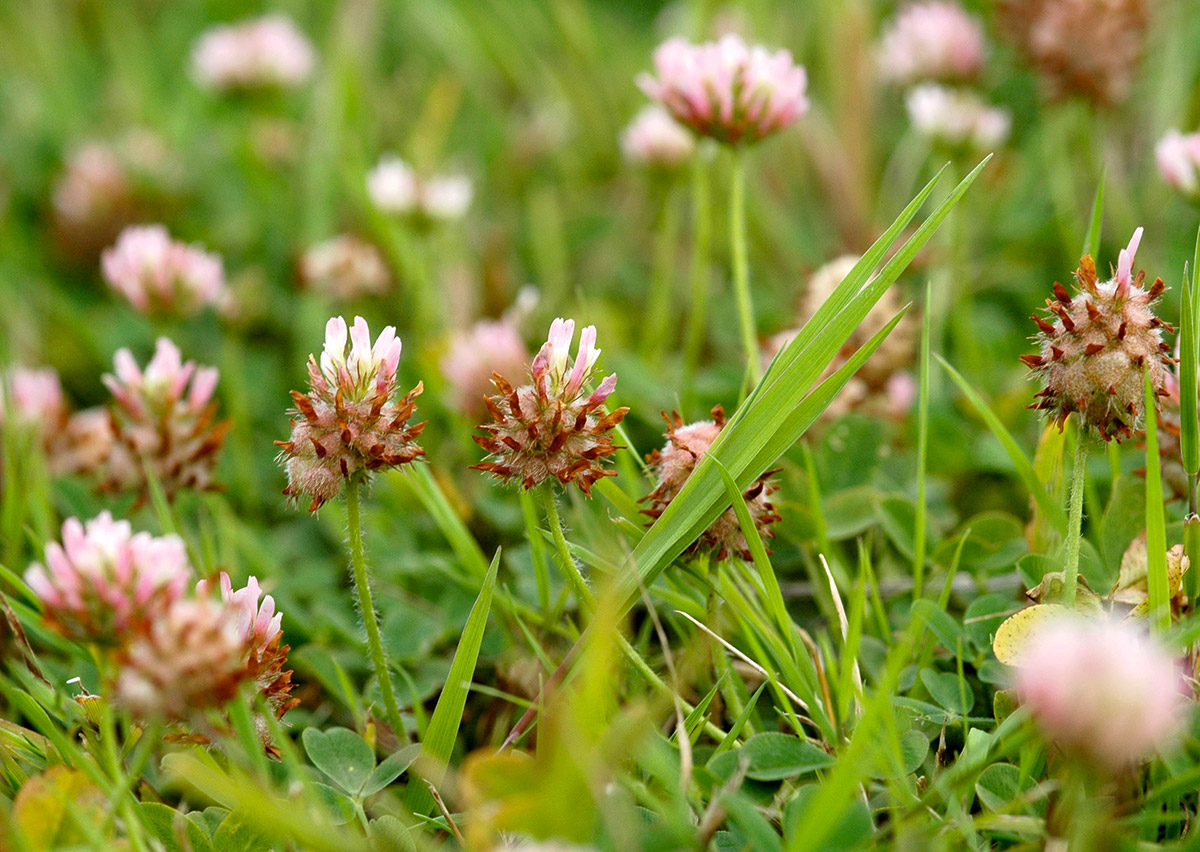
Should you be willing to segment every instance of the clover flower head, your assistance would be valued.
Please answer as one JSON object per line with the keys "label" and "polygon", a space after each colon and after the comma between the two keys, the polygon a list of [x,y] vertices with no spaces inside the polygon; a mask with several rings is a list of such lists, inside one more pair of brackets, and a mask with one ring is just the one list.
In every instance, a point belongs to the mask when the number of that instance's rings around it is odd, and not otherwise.
{"label": "clover flower head", "polygon": [[181,598],[174,601],[149,622],[148,628],[124,648],[120,656],[114,699],[140,720],[183,721],[210,709],[218,709],[231,699],[249,675],[249,651],[239,628],[237,610],[208,598]]}
{"label": "clover flower head", "polygon": [[437,222],[461,218],[469,208],[473,195],[473,187],[470,179],[463,175],[422,177],[407,163],[395,156],[384,156],[367,177],[368,195],[375,206],[383,212],[410,218],[416,225],[427,226]]}
{"label": "clover flower head", "polygon": [[1127,99],[1145,46],[1150,4],[1147,0],[999,0],[997,11],[1001,25],[1040,75],[1049,94],[1056,98],[1079,94],[1100,105],[1115,106]]}
{"label": "clover flower head", "polygon": [[114,356],[114,373],[101,377],[113,395],[112,420],[116,446],[124,449],[110,458],[108,478],[103,486],[109,490],[146,492],[148,485],[142,463],[148,464],[169,498],[182,488],[203,490],[215,487],[213,476],[218,454],[229,427],[228,422],[215,422],[216,404],[212,399],[220,375],[215,367],[198,367],[191,361],[184,362],[178,348],[167,337],[157,339],[155,353],[144,370],[139,367],[130,350],[121,348]]}
{"label": "clover flower head", "polygon": [[304,252],[299,263],[300,276],[305,285],[341,302],[361,295],[382,293],[388,288],[389,276],[386,264],[375,246],[351,235],[343,234],[312,246]]}
{"label": "clover flower head", "polygon": [[[724,409],[718,405],[712,409],[712,419],[685,425],[679,414],[663,415],[667,422],[666,445],[660,450],[653,451],[647,458],[657,477],[656,488],[640,500],[650,504],[642,512],[656,521],[679,493],[702,457],[706,454],[726,424]],[[735,512],[732,506],[718,517],[688,549],[694,551],[703,549],[713,551],[719,560],[732,553],[743,559],[751,559],[750,549]],[[763,538],[772,537],[772,524],[780,519],[769,497],[779,487],[771,483],[772,470],[761,475],[744,493],[743,497],[756,527]]]}
{"label": "clover flower head", "polygon": [[162,609],[183,595],[193,573],[182,541],[175,535],[155,537],[145,532],[134,533],[129,521],[116,521],[107,510],[85,524],[73,517],[62,526],[62,541],[47,544],[44,563],[35,563],[26,571],[25,580],[44,605],[46,623],[68,638],[105,645],[114,644],[128,634],[142,630],[155,619]]}
{"label": "clover flower head", "polygon": [[369,476],[371,471],[410,463],[425,453],[416,442],[425,423],[411,425],[407,422],[416,409],[415,398],[424,390],[421,383],[398,399],[396,376],[402,346],[393,326],[385,327],[372,345],[368,323],[359,316],[350,328],[341,316],[328,320],[324,347],[319,361],[311,355],[308,363],[309,393],[293,391],[292,432],[288,440],[275,442],[282,449],[277,460],[286,467],[289,482],[283,493],[298,500],[302,495],[311,498],[310,512],[340,493],[344,481],[354,476]]}
{"label": "clover flower head", "polygon": [[519,374],[530,361],[529,351],[515,323],[506,317],[498,320],[480,320],[467,329],[459,331],[450,336],[449,347],[439,363],[449,386],[451,404],[463,413],[477,416],[486,412],[484,399],[493,389],[491,376],[495,372],[511,375]]}
{"label": "clover flower head", "polygon": [[201,87],[219,91],[244,91],[298,87],[310,77],[315,63],[315,55],[311,43],[291,19],[281,14],[273,14],[233,24],[214,27],[203,34],[197,42],[192,52],[192,67],[194,79]]}
{"label": "clover flower head", "polygon": [[925,83],[910,90],[905,100],[907,112],[914,128],[923,135],[951,148],[966,148],[974,150],[989,150],[1003,143],[1008,136],[1011,124],[1011,117],[1007,110],[989,106],[972,92],[931,83]]}
{"label": "clover flower head", "polygon": [[1167,132],[1155,147],[1156,162],[1161,175],[1168,184],[1185,196],[1193,200],[1200,199],[1200,132],[1185,135],[1174,129]]}
{"label": "clover flower head", "polygon": [[193,314],[204,306],[218,304],[225,296],[225,282],[222,261],[217,255],[205,252],[201,247],[173,240],[164,225],[130,226],[122,231],[114,245],[103,252],[101,262],[104,277],[111,287],[123,296],[141,313],[175,313],[183,315]]}
{"label": "clover flower head", "polygon": [[45,436],[62,425],[67,415],[67,408],[58,374],[53,368],[29,368],[14,365],[0,376],[0,428],[8,421],[23,429],[31,429]]}
{"label": "clover flower head", "polygon": [[472,438],[490,454],[485,461],[471,467],[491,474],[504,483],[518,484],[528,490],[554,478],[564,485],[574,483],[588,496],[596,480],[616,473],[603,467],[603,461],[617,451],[610,434],[629,411],[624,407],[607,414],[603,405],[616,388],[617,377],[615,373],[601,380],[594,390],[588,391],[600,350],[596,348],[596,329],[590,325],[581,332],[579,345],[573,363],[570,350],[575,328],[574,320],[555,319],[548,336],[529,368],[529,383],[516,388],[496,371],[491,379],[498,393],[485,401],[494,422],[479,427],[489,434]]}
{"label": "clover flower head", "polygon": [[[251,576],[243,588],[234,591],[229,575],[222,571],[218,578],[220,601],[233,614],[237,632],[247,652],[247,666],[246,679],[253,680],[278,718],[300,701],[291,697],[291,670],[284,670],[287,661],[288,645],[282,645],[282,613],[276,612],[274,599],[269,595],[264,596],[256,578]],[[196,595],[200,598],[209,598],[211,593],[209,580],[201,580],[196,587]]]}
{"label": "clover flower head", "polygon": [[693,135],[660,105],[644,107],[622,133],[620,143],[623,154],[630,162],[669,171],[680,167],[692,158],[696,149],[696,141]]}
{"label": "clover flower head", "polygon": [[976,77],[982,68],[985,54],[982,26],[956,3],[948,0],[928,0],[908,4],[902,8],[892,21],[880,40],[878,59],[881,72],[885,79],[904,85],[925,81],[968,81]]}
{"label": "clover flower head", "polygon": [[727,34],[718,41],[695,45],[681,38],[672,38],[659,46],[654,54],[655,75],[642,74],[637,83],[649,97],[667,109],[675,119],[698,134],[729,144],[750,144],[788,127],[807,111],[807,78],[804,68],[795,64],[789,50],[780,50],[773,53],[761,46],[748,46],[737,34]]}
{"label": "clover flower head", "polygon": [[1045,411],[1061,425],[1072,412],[1106,440],[1131,438],[1144,416],[1143,372],[1148,373],[1158,398],[1168,393],[1164,385],[1173,359],[1161,331],[1174,329],[1154,315],[1153,307],[1166,288],[1159,278],[1148,289],[1144,287],[1144,270],[1134,274],[1133,264],[1143,231],[1138,227],[1126,248],[1121,250],[1112,279],[1099,281],[1092,258],[1084,255],[1075,274],[1080,290],[1073,298],[1059,282],[1054,285],[1054,299],[1045,301],[1051,316],[1034,315],[1041,353],[1020,358],[1044,384],[1033,407]]}
{"label": "clover flower head", "polygon": [[1155,751],[1170,745],[1181,733],[1188,709],[1181,669],[1171,653],[1133,622],[1090,619],[1068,612],[1035,631],[1022,653],[1014,679],[1018,696],[1047,740],[1068,754],[1109,772],[1138,765]]}

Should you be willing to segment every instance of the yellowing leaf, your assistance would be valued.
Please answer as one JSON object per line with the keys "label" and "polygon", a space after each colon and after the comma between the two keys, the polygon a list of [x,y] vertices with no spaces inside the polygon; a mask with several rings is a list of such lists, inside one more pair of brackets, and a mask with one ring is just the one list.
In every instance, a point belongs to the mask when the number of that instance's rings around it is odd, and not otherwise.
{"label": "yellowing leaf", "polygon": [[997,629],[993,642],[993,650],[997,660],[1006,665],[1019,666],[1021,657],[1031,638],[1037,631],[1054,619],[1073,611],[1066,607],[1056,604],[1038,604],[1019,611],[1004,621]]}

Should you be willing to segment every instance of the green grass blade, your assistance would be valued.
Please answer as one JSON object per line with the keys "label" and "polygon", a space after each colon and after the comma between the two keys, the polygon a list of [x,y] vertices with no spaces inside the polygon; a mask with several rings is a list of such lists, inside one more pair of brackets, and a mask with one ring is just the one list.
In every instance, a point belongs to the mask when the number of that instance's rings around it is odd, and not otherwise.
{"label": "green grass blade", "polygon": [[1165,631],[1170,628],[1171,618],[1168,587],[1165,520],[1157,432],[1157,420],[1155,388],[1148,371],[1144,378],[1146,417],[1145,431],[1146,457],[1146,517],[1148,600],[1150,624],[1155,631]]}
{"label": "green grass blade", "polygon": [[917,428],[917,500],[915,510],[913,574],[913,600],[921,597],[924,575],[926,547],[927,517],[927,486],[926,475],[928,446],[931,332],[932,280],[926,283],[920,347],[918,373]]}
{"label": "green grass blade", "polygon": [[[1198,271],[1195,263],[1200,262],[1200,233],[1198,231],[1193,268],[1184,277],[1181,313],[1179,378],[1181,427],[1180,440],[1184,468],[1192,481],[1200,470],[1200,426],[1197,409],[1198,363],[1200,356],[1200,320],[1197,313],[1200,308],[1200,302],[1197,298]],[[1190,505],[1190,511],[1196,511],[1196,505]]]}
{"label": "green grass blade", "polygon": [[[445,686],[439,698],[428,727],[417,764],[421,776],[438,787],[443,779],[457,736],[487,622],[501,554],[498,549],[492,560],[479,595],[469,615],[460,639]],[[414,812],[427,813],[434,803],[424,784],[409,784],[406,801]]]}
{"label": "green grass blade", "polygon": [[1067,519],[1063,510],[1040,482],[1030,462],[1011,435],[982,398],[958,372],[938,354],[936,358],[1002,445],[1009,456],[1019,476],[1026,486],[1044,515],[1060,533],[1066,533]]}

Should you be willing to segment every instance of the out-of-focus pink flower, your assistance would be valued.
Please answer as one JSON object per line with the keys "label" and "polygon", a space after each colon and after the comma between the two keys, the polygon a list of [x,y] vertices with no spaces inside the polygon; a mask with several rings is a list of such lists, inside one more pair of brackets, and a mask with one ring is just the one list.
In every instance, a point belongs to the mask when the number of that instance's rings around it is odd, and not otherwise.
{"label": "out-of-focus pink flower", "polygon": [[50,437],[47,453],[48,469],[52,475],[90,474],[101,471],[112,456],[115,438],[110,412],[102,407],[96,407],[73,413],[68,417],[64,428]]}
{"label": "out-of-focus pink flower", "polygon": [[1170,745],[1184,724],[1187,708],[1181,671],[1174,657],[1133,622],[1089,619],[1067,612],[1036,631],[1022,651],[1014,680],[1018,695],[1047,739],[1065,751],[1111,772],[1138,763],[1158,749]]}
{"label": "out-of-focus pink flower", "polygon": [[288,440],[275,442],[282,449],[277,460],[286,466],[289,482],[283,493],[294,498],[311,497],[310,512],[340,493],[343,482],[353,476],[367,476],[374,470],[410,463],[425,453],[416,442],[425,424],[408,425],[408,420],[416,410],[415,399],[424,389],[421,383],[400,399],[397,391],[396,374],[402,347],[393,326],[385,327],[372,346],[367,322],[359,316],[349,329],[343,317],[333,317],[327,323],[325,345],[319,361],[311,355],[308,365],[310,391],[306,394],[293,390],[292,431]]}
{"label": "out-of-focus pink flower", "polygon": [[57,215],[73,224],[91,224],[129,205],[131,190],[126,171],[117,153],[111,147],[93,142],[82,146],[70,154],[63,174],[56,185],[53,194],[53,204]]}
{"label": "out-of-focus pink flower", "polygon": [[107,490],[144,492],[148,485],[142,460],[148,463],[169,499],[181,488],[201,490],[213,487],[213,471],[228,428],[228,422],[214,422],[216,407],[213,397],[219,375],[216,367],[197,368],[193,361],[184,362],[178,349],[168,338],[158,338],[154,355],[143,372],[128,349],[121,349],[114,356],[114,374],[106,374],[101,378],[116,400],[113,419],[118,448],[124,448],[124,454],[114,452],[108,463],[108,480],[103,484]]}
{"label": "out-of-focus pink flower", "polygon": [[46,622],[68,638],[112,645],[129,632],[139,630],[155,619],[168,604],[184,595],[192,573],[183,542],[176,535],[154,537],[144,531],[134,534],[129,521],[115,521],[107,510],[85,525],[75,518],[68,519],[62,526],[62,544],[52,542],[46,546],[45,564],[33,563],[25,574],[25,580],[44,605]]}
{"label": "out-of-focus pink flower", "polygon": [[405,162],[396,156],[385,156],[367,175],[368,194],[373,204],[380,210],[386,213],[409,217],[422,224],[461,218],[469,208],[473,195],[473,188],[470,179],[462,175],[421,177]]}
{"label": "out-of-focus pink flower", "polygon": [[[218,579],[220,599],[236,613],[238,632],[249,647],[260,653],[280,637],[282,614],[275,611],[274,599],[269,595],[264,596],[256,578],[252,576],[248,579],[246,587],[233,591],[231,577],[222,570]],[[210,582],[206,578],[195,585],[197,597],[210,597]]]}
{"label": "out-of-focus pink flower", "polygon": [[902,418],[908,414],[918,397],[919,385],[911,373],[907,371],[898,371],[887,378],[885,388],[885,394],[888,404],[889,414],[898,419]]}
{"label": "out-of-focus pink flower", "polygon": [[450,337],[449,347],[440,362],[442,372],[448,383],[451,403],[457,410],[469,415],[478,415],[485,412],[484,398],[492,392],[492,373],[497,372],[503,375],[519,375],[531,359],[528,350],[515,324],[507,318],[496,320],[481,320],[468,329],[456,332]]}
{"label": "out-of-focus pink flower", "polygon": [[691,159],[696,149],[696,141],[693,135],[661,106],[650,106],[643,109],[625,129],[620,142],[623,155],[631,162],[655,168],[669,170],[677,168]]}
{"label": "out-of-focus pink flower", "polygon": [[58,375],[52,368],[29,368],[14,366],[7,370],[0,383],[0,427],[9,419],[20,428],[32,429],[44,435],[61,426],[67,415],[67,409]]}
{"label": "out-of-focus pink flower", "polygon": [[908,4],[901,9],[881,37],[878,60],[882,74],[887,79],[903,85],[924,81],[965,81],[974,78],[982,68],[984,57],[984,40],[981,26],[956,3],[944,0]]}
{"label": "out-of-focus pink flower", "polygon": [[102,271],[107,282],[141,312],[192,314],[204,306],[218,303],[225,295],[224,271],[220,257],[205,251],[198,245],[189,245],[172,239],[164,225],[131,226],[122,231],[115,245],[104,251],[101,259]]}
{"label": "out-of-focus pink flower", "polygon": [[594,325],[583,329],[573,364],[570,355],[575,326],[574,320],[554,319],[547,340],[536,355],[529,370],[530,383],[515,389],[501,374],[493,373],[493,383],[498,393],[485,401],[494,422],[479,427],[490,434],[472,438],[489,453],[486,460],[471,467],[491,474],[503,482],[521,485],[527,490],[553,478],[564,484],[576,483],[587,496],[596,480],[616,473],[601,466],[616,450],[610,434],[629,410],[623,407],[607,414],[602,406],[617,387],[616,373],[604,378],[593,391],[588,391],[600,350],[595,347],[596,333]]}
{"label": "out-of-focus pink flower", "polygon": [[305,285],[319,291],[336,300],[349,300],[361,295],[382,293],[387,289],[389,282],[388,269],[378,250],[371,244],[351,235],[343,234],[315,245],[305,251],[299,262],[300,275]]}
{"label": "out-of-focus pink flower", "polygon": [[[246,651],[247,661],[245,679],[253,681],[277,717],[282,717],[287,710],[299,703],[299,699],[292,698],[291,670],[285,670],[289,647],[282,644],[281,613],[276,612],[274,599],[269,595],[264,596],[256,578],[251,576],[243,588],[235,590],[227,573],[221,572],[218,579],[221,601],[233,616],[238,634]],[[210,598],[210,582],[202,579],[196,586],[197,597]]]}
{"label": "out-of-focus pink flower", "polygon": [[1200,198],[1200,132],[1185,135],[1177,130],[1172,129],[1159,141],[1155,149],[1156,161],[1160,174],[1168,184],[1189,198],[1194,199]]}
{"label": "out-of-focus pink flower", "polygon": [[789,50],[780,50],[773,53],[761,46],[748,46],[738,35],[728,34],[718,41],[695,45],[681,38],[673,38],[659,46],[654,55],[655,75],[641,74],[637,83],[649,97],[661,104],[680,122],[699,134],[730,144],[750,144],[789,126],[807,110],[805,69],[795,64]]}
{"label": "out-of-focus pink flower", "polygon": [[227,91],[297,87],[308,79],[315,64],[314,52],[310,42],[290,18],[281,14],[273,14],[230,25],[217,26],[203,33],[193,49],[192,64],[194,80],[204,88]]}
{"label": "out-of-focus pink flower", "polygon": [[114,699],[139,719],[184,720],[213,708],[219,708],[235,695],[239,686],[249,678],[249,650],[239,629],[238,614],[233,608],[208,598],[176,599],[156,614],[146,629],[125,648],[121,656]]}
{"label": "out-of-focus pink flower", "polygon": [[912,89],[906,97],[906,106],[911,122],[917,131],[943,145],[985,150],[998,146],[1007,138],[1011,123],[1011,117],[1007,110],[989,106],[971,91],[953,89],[935,84],[923,84]]}

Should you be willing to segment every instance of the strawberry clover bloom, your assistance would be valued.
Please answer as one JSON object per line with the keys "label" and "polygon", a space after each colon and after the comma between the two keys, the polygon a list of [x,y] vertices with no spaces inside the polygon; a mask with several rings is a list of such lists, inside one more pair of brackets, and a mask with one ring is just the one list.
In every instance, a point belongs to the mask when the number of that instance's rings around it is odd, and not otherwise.
{"label": "strawberry clover bloom", "polygon": [[375,206],[383,212],[410,218],[415,224],[427,226],[439,221],[447,221],[461,218],[470,206],[473,194],[473,188],[470,179],[462,175],[422,177],[407,163],[395,156],[384,156],[367,177],[368,195]]}
{"label": "strawberry clover bloom", "polygon": [[732,145],[753,143],[789,126],[807,111],[807,78],[804,68],[795,64],[789,50],[772,52],[761,46],[749,46],[736,34],[728,34],[718,41],[695,45],[681,38],[672,38],[658,47],[654,55],[655,75],[642,74],[637,83],[649,97],[667,109],[676,120],[698,134]]}
{"label": "strawberry clover bloom", "polygon": [[386,326],[372,345],[368,324],[359,316],[350,328],[341,316],[328,320],[324,346],[319,360],[311,355],[308,363],[309,393],[291,392],[296,406],[292,413],[292,434],[287,441],[276,442],[281,449],[278,459],[286,467],[289,482],[283,493],[297,499],[302,495],[311,499],[310,512],[340,493],[345,480],[355,476],[367,476],[373,470],[410,463],[425,453],[416,441],[425,424],[409,425],[408,420],[416,410],[415,399],[424,389],[421,383],[402,397],[398,397],[396,375],[402,346],[393,326]]}
{"label": "strawberry clover bloom", "polygon": [[223,267],[219,256],[205,252],[200,246],[186,244],[172,239],[164,225],[132,226],[123,230],[114,245],[103,252],[101,260],[102,271],[109,285],[128,300],[139,312],[188,315],[193,314],[205,306],[218,304],[226,295]]}
{"label": "strawberry clover bloom", "polygon": [[1163,179],[1172,187],[1191,200],[1200,200],[1200,132],[1185,135],[1176,130],[1169,130],[1158,143],[1155,149],[1156,164]]}
{"label": "strawberry clover bloom", "polygon": [[904,85],[925,81],[969,81],[979,74],[984,62],[984,40],[981,26],[956,3],[945,0],[931,0],[905,5],[894,18],[880,40],[878,59],[881,73],[885,79]]}
{"label": "strawberry clover bloom", "polygon": [[217,26],[204,33],[196,43],[192,56],[193,77],[202,88],[220,91],[245,91],[298,87],[310,77],[315,63],[315,55],[311,43],[290,18],[279,13],[228,25]]}
{"label": "strawberry clover bloom", "polygon": [[35,563],[26,571],[25,580],[44,606],[46,623],[67,638],[107,645],[116,644],[127,634],[144,629],[164,608],[184,594],[193,574],[182,540],[173,535],[154,537],[145,532],[134,533],[129,521],[117,521],[106,511],[84,524],[72,517],[62,524],[62,541],[47,544],[44,563]]}
{"label": "strawberry clover bloom", "polygon": [[696,141],[692,133],[678,122],[662,106],[652,105],[643,109],[624,130],[620,142],[622,152],[628,161],[649,167],[668,171],[678,168],[690,160],[696,151]]}
{"label": "strawberry clover bloom", "polygon": [[603,468],[603,461],[617,451],[610,434],[629,410],[623,407],[607,414],[603,406],[618,384],[615,372],[600,381],[593,391],[589,389],[599,355],[594,325],[583,328],[574,360],[570,357],[576,322],[559,318],[553,321],[548,336],[529,368],[529,383],[516,388],[496,371],[492,381],[498,393],[485,400],[494,422],[479,427],[489,434],[472,438],[490,454],[484,461],[471,467],[487,472],[506,484],[518,484],[528,490],[554,478],[564,485],[574,483],[589,497],[593,483],[616,472]]}
{"label": "strawberry clover bloom", "polygon": [[1071,756],[1110,772],[1138,765],[1155,751],[1170,745],[1181,734],[1187,711],[1182,672],[1172,654],[1131,621],[1095,621],[1066,611],[1053,622],[1036,630],[1021,655],[1014,681],[1019,698],[1046,739]]}
{"label": "strawberry clover bloom", "polygon": [[101,377],[113,396],[112,418],[115,442],[104,487],[109,490],[141,492],[145,498],[148,485],[144,465],[148,465],[169,498],[182,488],[203,490],[215,487],[213,472],[230,423],[215,422],[216,406],[213,398],[219,375],[215,367],[197,367],[193,361],[184,362],[178,348],[167,337],[158,338],[154,355],[143,371],[127,348],[119,350],[114,357],[114,373]]}

